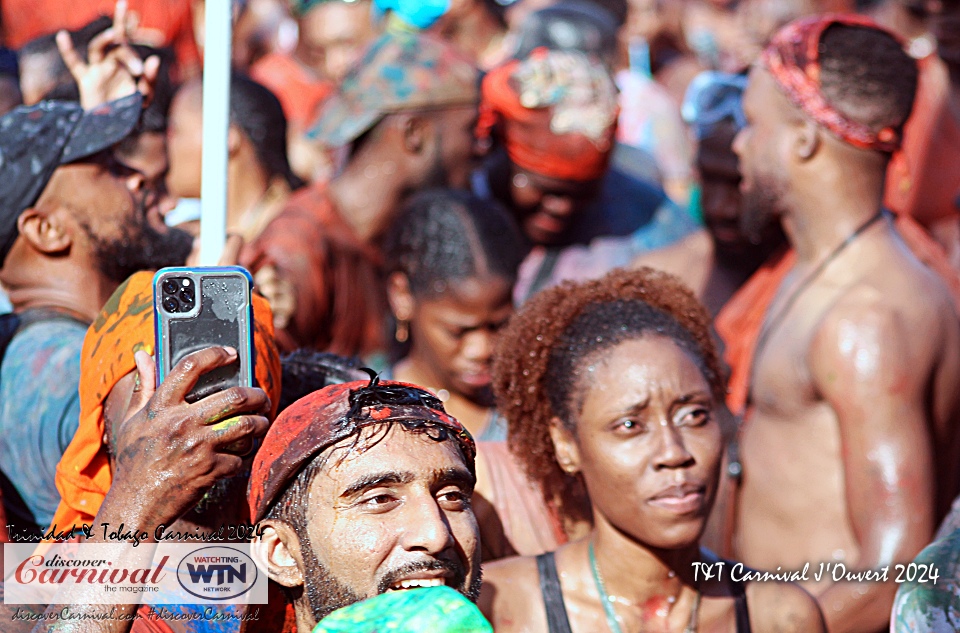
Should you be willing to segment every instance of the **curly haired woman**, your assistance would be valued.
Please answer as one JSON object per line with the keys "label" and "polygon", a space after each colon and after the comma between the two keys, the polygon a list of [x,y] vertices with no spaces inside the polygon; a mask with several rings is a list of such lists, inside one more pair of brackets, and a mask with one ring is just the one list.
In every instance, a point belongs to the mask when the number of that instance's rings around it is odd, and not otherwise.
{"label": "curly haired woman", "polygon": [[508,418],[510,448],[568,526],[592,517],[590,534],[541,556],[508,559],[486,566],[481,608],[499,633],[515,631],[561,633],[644,631],[825,631],[817,604],[802,588],[788,582],[744,582],[749,570],[721,560],[699,544],[717,490],[724,439],[714,409],[724,398],[724,385],[705,310],[677,278],[648,269],[614,272],[594,282],[564,284],[536,295],[512,320],[500,336],[494,368],[494,386],[501,411]]}

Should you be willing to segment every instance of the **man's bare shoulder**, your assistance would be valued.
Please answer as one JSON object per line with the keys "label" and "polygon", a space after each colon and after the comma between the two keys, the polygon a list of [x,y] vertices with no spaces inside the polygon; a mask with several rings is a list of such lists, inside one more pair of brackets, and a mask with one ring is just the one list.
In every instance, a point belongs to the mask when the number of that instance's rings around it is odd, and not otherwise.
{"label": "man's bare shoulder", "polygon": [[483,585],[478,605],[498,633],[511,632],[533,633],[546,630],[545,615],[540,588],[539,574],[534,557],[514,557],[483,565]]}
{"label": "man's bare shoulder", "polygon": [[746,588],[747,600],[750,616],[751,628],[756,631],[762,631],[766,633],[825,633],[826,629],[820,609],[816,600],[802,588],[793,583],[765,582],[750,582]]}
{"label": "man's bare shoulder", "polygon": [[851,286],[821,317],[813,339],[814,349],[854,343],[868,339],[877,344],[884,350],[903,352],[910,350],[917,352],[933,347],[940,338],[944,338],[959,327],[949,296],[943,286],[938,284],[926,286],[920,282],[922,278],[916,280],[920,287],[918,292],[906,292],[904,288],[910,284],[897,284],[898,287],[884,287],[871,283],[862,283]]}

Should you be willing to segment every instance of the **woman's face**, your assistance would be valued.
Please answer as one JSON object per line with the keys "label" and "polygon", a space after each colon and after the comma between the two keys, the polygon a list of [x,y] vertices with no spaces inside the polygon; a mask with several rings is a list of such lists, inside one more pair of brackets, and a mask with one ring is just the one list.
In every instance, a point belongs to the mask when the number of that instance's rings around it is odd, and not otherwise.
{"label": "woman's face", "polygon": [[595,514],[644,545],[662,549],[679,549],[695,543],[700,537],[714,499],[718,480],[722,447],[721,428],[713,413],[713,400],[709,384],[689,353],[665,336],[649,336],[620,343],[583,361],[579,386],[582,405],[576,421],[576,436],[558,427],[553,430],[559,461],[568,460],[584,477]]}
{"label": "woman's face", "polygon": [[491,404],[491,370],[496,331],[506,323],[513,311],[511,282],[507,279],[486,276],[448,282],[448,287],[441,295],[431,298],[415,299],[410,323],[412,348],[411,355],[429,366],[436,377],[445,384],[439,386],[481,404]]}

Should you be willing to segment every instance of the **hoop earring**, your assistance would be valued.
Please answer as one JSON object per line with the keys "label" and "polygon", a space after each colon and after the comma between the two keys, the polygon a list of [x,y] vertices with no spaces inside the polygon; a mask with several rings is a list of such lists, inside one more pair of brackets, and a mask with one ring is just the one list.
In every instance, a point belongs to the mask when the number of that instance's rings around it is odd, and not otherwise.
{"label": "hoop earring", "polygon": [[397,319],[395,333],[395,338],[398,343],[406,343],[409,337],[409,321],[402,319]]}

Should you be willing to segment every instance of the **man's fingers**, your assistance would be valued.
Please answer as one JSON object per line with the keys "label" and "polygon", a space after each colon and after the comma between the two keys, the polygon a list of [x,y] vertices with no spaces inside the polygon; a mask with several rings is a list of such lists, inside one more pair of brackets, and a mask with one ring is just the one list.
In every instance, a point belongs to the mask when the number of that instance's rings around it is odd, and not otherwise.
{"label": "man's fingers", "polygon": [[218,480],[237,475],[243,470],[243,459],[237,455],[229,453],[218,453],[216,465],[212,473],[214,477]]}
{"label": "man's fingers", "polygon": [[210,395],[196,402],[191,405],[191,417],[198,419],[204,424],[213,424],[234,416],[246,413],[261,413],[267,410],[269,399],[262,389],[247,387],[232,387],[232,388]]}
{"label": "man's fingers", "polygon": [[135,353],[134,357],[137,374],[130,402],[124,420],[125,421],[144,408],[155,393],[156,375],[155,363],[153,357],[141,350]]}
{"label": "man's fingers", "polygon": [[79,81],[79,77],[83,74],[86,69],[86,65],[76,51],[70,34],[64,30],[60,30],[56,36],[56,44],[65,65],[70,72],[74,79]]}
{"label": "man's fingers", "polygon": [[120,42],[127,42],[127,0],[118,0],[115,6],[112,29],[117,35]]}
{"label": "man's fingers", "polygon": [[237,361],[237,352],[234,348],[212,347],[189,354],[179,361],[158,389],[158,397],[162,406],[168,406],[182,402],[187,394],[195,385],[201,375],[217,368]]}
{"label": "man's fingers", "polygon": [[134,79],[136,83],[144,74],[145,69],[143,60],[139,56],[130,46],[120,46],[112,52],[116,57],[117,61],[121,64]]}
{"label": "man's fingers", "polygon": [[229,418],[210,426],[209,431],[213,434],[215,443],[218,447],[227,448],[227,452],[238,454],[242,452],[229,445],[241,443],[245,440],[252,440],[265,435],[271,425],[266,417],[255,415],[244,415]]}
{"label": "man's fingers", "polygon": [[109,48],[113,46],[115,42],[115,33],[113,28],[109,28],[99,34],[92,39],[88,45],[87,56],[87,62],[88,66],[94,66],[103,62]]}

